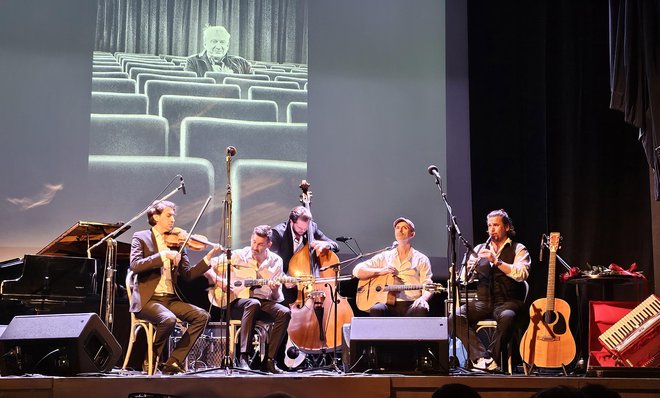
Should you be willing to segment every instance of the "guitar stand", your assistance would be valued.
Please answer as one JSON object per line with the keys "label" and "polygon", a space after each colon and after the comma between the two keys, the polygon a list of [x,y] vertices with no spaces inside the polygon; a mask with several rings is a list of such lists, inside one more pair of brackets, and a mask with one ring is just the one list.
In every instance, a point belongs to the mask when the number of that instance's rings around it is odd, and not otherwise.
{"label": "guitar stand", "polygon": [[[527,364],[527,363],[523,361],[522,365],[525,376],[529,376],[534,370],[536,366],[532,363],[533,364]],[[565,363],[561,365],[562,372],[564,376],[569,376],[569,371],[568,373]]]}

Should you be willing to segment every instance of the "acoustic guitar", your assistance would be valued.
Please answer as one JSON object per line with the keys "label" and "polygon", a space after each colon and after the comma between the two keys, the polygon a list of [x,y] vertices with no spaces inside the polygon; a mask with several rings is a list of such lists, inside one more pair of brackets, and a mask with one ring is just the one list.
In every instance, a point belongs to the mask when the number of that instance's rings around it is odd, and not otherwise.
{"label": "acoustic guitar", "polygon": [[356,296],[356,303],[358,308],[363,311],[367,311],[376,304],[383,303],[390,305],[394,304],[396,298],[395,293],[403,291],[414,290],[424,290],[431,291],[435,293],[445,291],[444,287],[441,283],[419,284],[405,284],[395,283],[401,280],[390,274],[386,274],[372,278],[359,281]]}
{"label": "acoustic guitar", "polygon": [[548,245],[550,250],[547,293],[546,298],[536,299],[530,307],[530,323],[520,343],[520,351],[523,361],[532,368],[536,366],[546,368],[562,368],[566,371],[565,366],[572,362],[576,354],[576,344],[569,327],[570,307],[568,303],[561,299],[555,298],[555,269],[557,252],[561,235],[557,232],[550,233]]}
{"label": "acoustic guitar", "polygon": [[[237,298],[250,298],[250,288],[266,285],[272,281],[283,284],[312,283],[315,279],[311,276],[291,277],[285,276],[269,279],[256,278],[256,271],[252,268],[240,267],[236,267],[232,270],[231,281],[232,279],[229,298],[232,301]],[[213,306],[222,308],[226,307],[227,292],[220,287],[216,286],[209,289],[207,293],[209,301]],[[216,265],[215,270],[218,275],[226,275],[226,261]]]}

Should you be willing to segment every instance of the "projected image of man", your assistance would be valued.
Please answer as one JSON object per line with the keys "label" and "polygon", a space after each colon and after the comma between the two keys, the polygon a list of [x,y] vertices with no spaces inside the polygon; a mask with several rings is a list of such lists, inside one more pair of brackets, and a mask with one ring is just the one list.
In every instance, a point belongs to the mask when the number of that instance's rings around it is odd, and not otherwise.
{"label": "projected image of man", "polygon": [[230,44],[231,34],[222,26],[209,26],[204,29],[203,33],[204,51],[199,54],[188,57],[184,70],[189,71],[194,71],[200,77],[204,77],[205,72],[210,71],[243,74],[247,74],[251,73],[251,68],[249,62],[242,57],[227,54]]}

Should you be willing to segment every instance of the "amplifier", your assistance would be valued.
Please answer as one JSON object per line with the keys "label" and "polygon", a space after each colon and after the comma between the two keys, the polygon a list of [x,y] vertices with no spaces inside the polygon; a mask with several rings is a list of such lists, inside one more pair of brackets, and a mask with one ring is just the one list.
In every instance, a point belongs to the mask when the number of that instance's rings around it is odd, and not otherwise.
{"label": "amplifier", "polygon": [[[222,366],[222,361],[225,355],[225,349],[226,345],[225,338],[225,322],[209,322],[204,332],[195,343],[187,357],[184,364],[186,371],[193,371],[214,368],[218,368]],[[181,333],[176,331],[169,339],[169,352],[170,356],[175,345],[181,338]]]}

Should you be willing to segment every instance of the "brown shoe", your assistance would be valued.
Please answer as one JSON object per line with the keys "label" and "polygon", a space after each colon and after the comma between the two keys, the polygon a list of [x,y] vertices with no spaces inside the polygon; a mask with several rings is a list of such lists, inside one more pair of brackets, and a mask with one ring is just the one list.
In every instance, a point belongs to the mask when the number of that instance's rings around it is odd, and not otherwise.
{"label": "brown shoe", "polygon": [[163,363],[160,369],[163,375],[172,375],[180,373],[185,373],[185,371],[183,367],[175,360],[168,360],[167,362]]}
{"label": "brown shoe", "polygon": [[276,363],[273,359],[269,358],[266,361],[266,365],[265,367],[266,371],[272,374],[280,374],[284,373],[284,371],[278,367]]}

